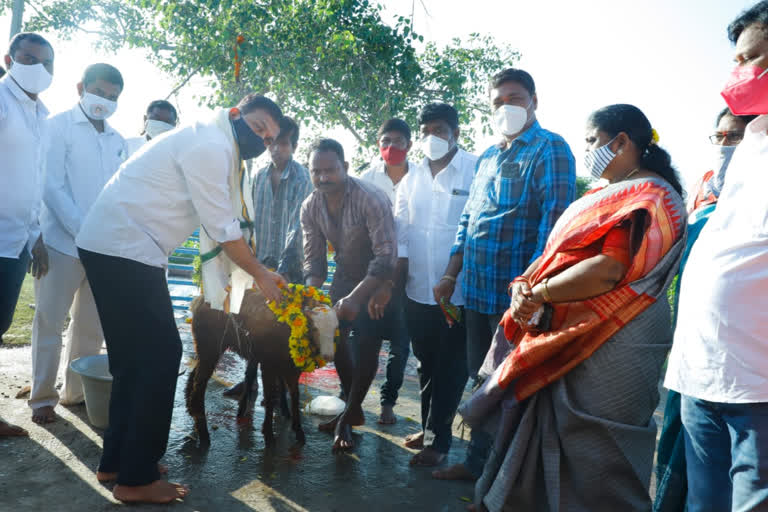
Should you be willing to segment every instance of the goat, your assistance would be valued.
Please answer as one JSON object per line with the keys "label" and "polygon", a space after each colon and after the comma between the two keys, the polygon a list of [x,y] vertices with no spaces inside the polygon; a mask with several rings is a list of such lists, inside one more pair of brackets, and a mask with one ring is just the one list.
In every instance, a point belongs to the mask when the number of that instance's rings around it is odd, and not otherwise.
{"label": "goat", "polygon": [[[198,361],[188,378],[185,392],[188,412],[194,419],[195,427],[201,445],[210,445],[210,440],[205,411],[205,390],[222,354],[229,348],[245,359],[247,366],[244,391],[239,401],[237,418],[244,418],[249,415],[258,391],[252,387],[261,364],[265,412],[262,430],[266,444],[271,445],[275,440],[272,426],[274,405],[282,379],[290,393],[292,428],[299,443],[304,445],[305,437],[300,420],[298,383],[301,372],[294,364],[289,351],[290,328],[277,320],[276,316],[269,310],[262,294],[258,289],[246,290],[239,314],[231,314],[211,308],[202,295],[195,298],[190,306],[192,316],[192,332]],[[339,323],[335,313],[329,306],[317,302],[310,298],[304,298],[302,309],[307,319],[310,341],[315,344],[326,361],[332,361],[334,354],[334,336]]]}

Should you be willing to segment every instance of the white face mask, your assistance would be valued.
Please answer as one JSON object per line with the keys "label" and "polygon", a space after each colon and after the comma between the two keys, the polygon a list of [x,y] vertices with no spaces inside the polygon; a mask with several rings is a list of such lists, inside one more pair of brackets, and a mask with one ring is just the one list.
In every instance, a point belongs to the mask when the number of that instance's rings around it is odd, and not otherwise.
{"label": "white face mask", "polygon": [[87,117],[94,120],[103,120],[109,118],[116,110],[117,106],[117,102],[106,99],[92,93],[84,92],[82,98],[81,96],[80,104]]}
{"label": "white face mask", "polygon": [[427,158],[432,161],[438,160],[446,155],[451,149],[449,142],[439,137],[433,135],[429,135],[421,139],[420,146]]}
{"label": "white face mask", "polygon": [[52,76],[45,68],[41,62],[33,65],[25,65],[12,60],[12,64],[8,71],[10,75],[22,89],[31,94],[37,94],[42,92],[48,88],[52,82]]}
{"label": "white face mask", "polygon": [[723,187],[727,168],[729,165],[737,146],[715,146],[715,150],[713,156],[713,163],[712,170],[714,171],[714,175],[710,183],[714,194],[719,197],[721,191]]}
{"label": "white face mask", "polygon": [[600,179],[607,167],[616,155],[610,148],[611,143],[614,139],[596,149],[585,154],[584,161],[585,168],[589,171],[591,176],[595,179]]}
{"label": "white face mask", "polygon": [[528,108],[532,105],[532,100],[526,108],[514,105],[503,105],[496,109],[493,114],[493,118],[497,129],[502,135],[511,136],[519,133],[524,127],[528,120]]}
{"label": "white face mask", "polygon": [[165,122],[157,120],[151,119],[147,119],[145,126],[145,131],[146,135],[150,138],[155,138],[161,134],[171,130],[175,128],[175,126]]}

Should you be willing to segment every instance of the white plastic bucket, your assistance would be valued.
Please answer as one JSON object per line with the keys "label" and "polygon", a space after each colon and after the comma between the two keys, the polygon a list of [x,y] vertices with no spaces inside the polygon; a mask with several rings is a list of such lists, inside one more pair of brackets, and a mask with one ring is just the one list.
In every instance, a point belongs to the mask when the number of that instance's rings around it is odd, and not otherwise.
{"label": "white plastic bucket", "polygon": [[94,427],[105,429],[109,423],[109,406],[113,379],[109,371],[108,358],[106,354],[80,357],[70,363],[70,369],[81,377],[84,393],[88,418]]}

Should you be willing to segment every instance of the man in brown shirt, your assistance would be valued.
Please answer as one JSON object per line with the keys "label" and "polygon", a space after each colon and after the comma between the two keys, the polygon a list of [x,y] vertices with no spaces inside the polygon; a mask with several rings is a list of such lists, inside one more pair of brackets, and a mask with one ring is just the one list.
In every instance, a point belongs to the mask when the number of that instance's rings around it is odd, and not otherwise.
{"label": "man in brown shirt", "polygon": [[[377,371],[379,351],[381,347],[383,327],[390,313],[388,306],[392,291],[392,279],[396,258],[396,236],[390,203],[384,192],[372,185],[347,175],[348,164],[345,160],[342,146],[333,139],[321,139],[313,144],[310,154],[310,175],[316,190],[302,203],[301,222],[304,239],[304,274],[307,285],[321,287],[327,276],[327,245],[329,241],[335,250],[336,271],[330,292],[341,326],[350,336],[343,335],[337,347],[335,362],[347,401],[346,409],[334,420],[320,425],[321,430],[334,432],[333,451],[352,449],[351,427],[364,424],[364,416],[361,404]],[[350,351],[352,343],[356,349]]]}

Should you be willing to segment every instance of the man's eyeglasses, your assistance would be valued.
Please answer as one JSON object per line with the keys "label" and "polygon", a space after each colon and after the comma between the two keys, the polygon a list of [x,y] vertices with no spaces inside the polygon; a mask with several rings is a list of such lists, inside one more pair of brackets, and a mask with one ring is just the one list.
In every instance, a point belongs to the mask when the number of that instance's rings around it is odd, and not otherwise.
{"label": "man's eyeglasses", "polygon": [[712,144],[720,145],[724,143],[736,144],[740,143],[743,139],[744,135],[744,131],[730,131],[728,132],[717,132],[709,136],[709,139]]}

